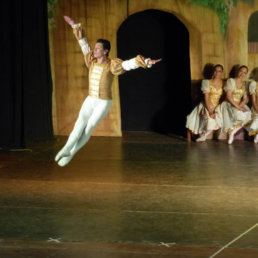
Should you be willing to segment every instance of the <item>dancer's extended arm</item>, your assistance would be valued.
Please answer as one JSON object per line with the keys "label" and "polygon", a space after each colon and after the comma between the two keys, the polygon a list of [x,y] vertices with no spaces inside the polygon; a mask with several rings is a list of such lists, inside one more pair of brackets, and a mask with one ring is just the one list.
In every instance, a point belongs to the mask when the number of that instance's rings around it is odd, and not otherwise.
{"label": "dancer's extended arm", "polygon": [[141,67],[145,68],[148,67],[148,68],[152,67],[153,64],[157,64],[156,63],[161,61],[162,59],[153,60],[149,58],[146,58],[146,59],[142,56],[141,55],[137,55],[136,57],[122,62],[122,66],[125,71],[133,70],[134,69],[138,69],[136,68]]}
{"label": "dancer's extended arm", "polygon": [[[161,61],[162,59],[153,60],[149,58],[144,58],[143,56],[139,55],[129,60],[123,61],[120,59],[113,59],[113,65],[111,66],[111,70],[113,74],[118,75],[125,71],[136,69],[139,67],[148,68],[152,67],[152,65],[156,64],[156,63]],[[90,52],[91,52],[89,45],[85,37],[84,32],[82,28],[80,23],[76,24],[74,22],[70,17],[66,16],[64,16],[65,21],[73,28],[73,32],[80,45],[85,58],[86,65],[88,66],[93,56]],[[117,69],[116,69],[118,65],[122,65],[123,72],[120,68],[118,72]]]}

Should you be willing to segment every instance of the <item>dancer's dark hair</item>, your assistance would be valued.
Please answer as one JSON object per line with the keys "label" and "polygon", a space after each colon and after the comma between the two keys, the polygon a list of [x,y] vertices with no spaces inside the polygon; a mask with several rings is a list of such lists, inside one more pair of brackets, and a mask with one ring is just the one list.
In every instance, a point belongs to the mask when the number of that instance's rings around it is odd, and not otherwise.
{"label": "dancer's dark hair", "polygon": [[246,68],[248,73],[248,67],[245,65],[244,65],[237,64],[233,66],[229,74],[229,77],[232,78],[236,78],[238,76],[239,72],[242,68]]}
{"label": "dancer's dark hair", "polygon": [[221,71],[224,71],[224,69],[223,65],[219,64],[215,64],[217,65],[214,65],[214,73],[217,67],[219,67],[223,70]]}
{"label": "dancer's dark hair", "polygon": [[213,75],[214,69],[214,64],[210,63],[208,63],[204,66],[203,71],[203,75],[204,79],[211,79]]}
{"label": "dancer's dark hair", "polygon": [[212,79],[214,73],[217,67],[220,67],[222,70],[223,72],[224,68],[223,65],[219,64],[213,65],[215,64],[209,63],[207,63],[204,67],[203,71],[203,75],[204,79]]}
{"label": "dancer's dark hair", "polygon": [[107,54],[105,55],[108,56],[110,51],[111,47],[110,41],[109,41],[105,39],[99,39],[98,38],[97,43],[101,43],[103,45],[103,49],[106,50],[108,50]]}
{"label": "dancer's dark hair", "polygon": [[238,73],[242,68],[246,68],[248,73],[249,68],[248,70],[248,67],[245,65],[241,65],[239,68]]}
{"label": "dancer's dark hair", "polygon": [[229,73],[229,78],[236,78],[237,77],[240,65],[239,64],[235,64],[237,65],[234,65],[231,69]]}

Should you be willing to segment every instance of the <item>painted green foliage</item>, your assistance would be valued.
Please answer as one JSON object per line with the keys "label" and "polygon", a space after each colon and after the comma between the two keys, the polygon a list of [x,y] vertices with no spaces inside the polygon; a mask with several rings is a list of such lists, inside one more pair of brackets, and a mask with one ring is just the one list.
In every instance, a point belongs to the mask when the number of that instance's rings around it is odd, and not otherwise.
{"label": "painted green foliage", "polygon": [[[190,3],[206,7],[211,9],[215,11],[219,17],[221,29],[222,34],[225,35],[228,21],[228,17],[231,9],[234,8],[239,0],[189,0]],[[254,0],[241,0],[248,3],[249,4],[253,4]]]}
{"label": "painted green foliage", "polygon": [[49,28],[51,29],[55,28],[55,22],[54,18],[56,13],[56,8],[58,1],[59,0],[48,0],[48,18]]}
{"label": "painted green foliage", "polygon": [[[228,18],[230,10],[236,5],[239,0],[188,0],[190,3],[206,7],[211,9],[215,11],[219,17],[222,34],[225,35],[227,26]],[[51,29],[55,27],[55,21],[54,19],[56,11],[56,7],[58,2],[58,0],[48,0],[48,14],[49,26]],[[254,0],[241,0],[249,4],[253,4]]]}

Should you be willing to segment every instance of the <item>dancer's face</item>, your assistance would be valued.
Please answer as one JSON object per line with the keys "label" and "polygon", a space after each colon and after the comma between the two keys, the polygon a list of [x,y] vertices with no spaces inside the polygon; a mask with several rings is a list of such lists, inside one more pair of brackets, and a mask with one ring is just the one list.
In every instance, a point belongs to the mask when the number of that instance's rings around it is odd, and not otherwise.
{"label": "dancer's face", "polygon": [[216,66],[213,76],[213,78],[220,79],[222,76],[223,71],[222,68],[218,66],[217,68]]}
{"label": "dancer's face", "polygon": [[104,50],[103,45],[102,43],[96,43],[94,49],[94,56],[95,58],[99,58],[103,57],[107,54],[108,50]]}
{"label": "dancer's face", "polygon": [[244,67],[240,69],[238,75],[239,78],[243,78],[247,75],[248,71],[245,67]]}

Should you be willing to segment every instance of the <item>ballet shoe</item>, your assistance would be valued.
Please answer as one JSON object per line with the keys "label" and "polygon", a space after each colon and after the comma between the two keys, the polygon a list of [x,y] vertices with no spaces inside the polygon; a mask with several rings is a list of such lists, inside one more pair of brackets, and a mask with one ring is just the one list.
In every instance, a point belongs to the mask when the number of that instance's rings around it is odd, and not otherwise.
{"label": "ballet shoe", "polygon": [[55,158],[55,161],[58,162],[61,158],[66,157],[71,155],[70,151],[63,149],[60,151],[59,151]]}
{"label": "ballet shoe", "polygon": [[196,142],[202,142],[206,141],[206,135],[204,134],[202,135],[198,138],[197,137]]}
{"label": "ballet shoe", "polygon": [[234,133],[233,132],[229,133],[229,135],[228,144],[232,144],[234,140]]}
{"label": "ballet shoe", "polygon": [[71,156],[63,157],[58,161],[58,165],[62,167],[66,166],[71,160],[73,157],[73,155],[69,155]]}
{"label": "ballet shoe", "polygon": [[212,130],[207,130],[203,132],[199,138],[197,138],[196,142],[202,142],[206,141],[207,137],[211,132],[212,134]]}
{"label": "ballet shoe", "polygon": [[254,142],[255,144],[258,143],[258,134],[256,134],[254,138]]}

